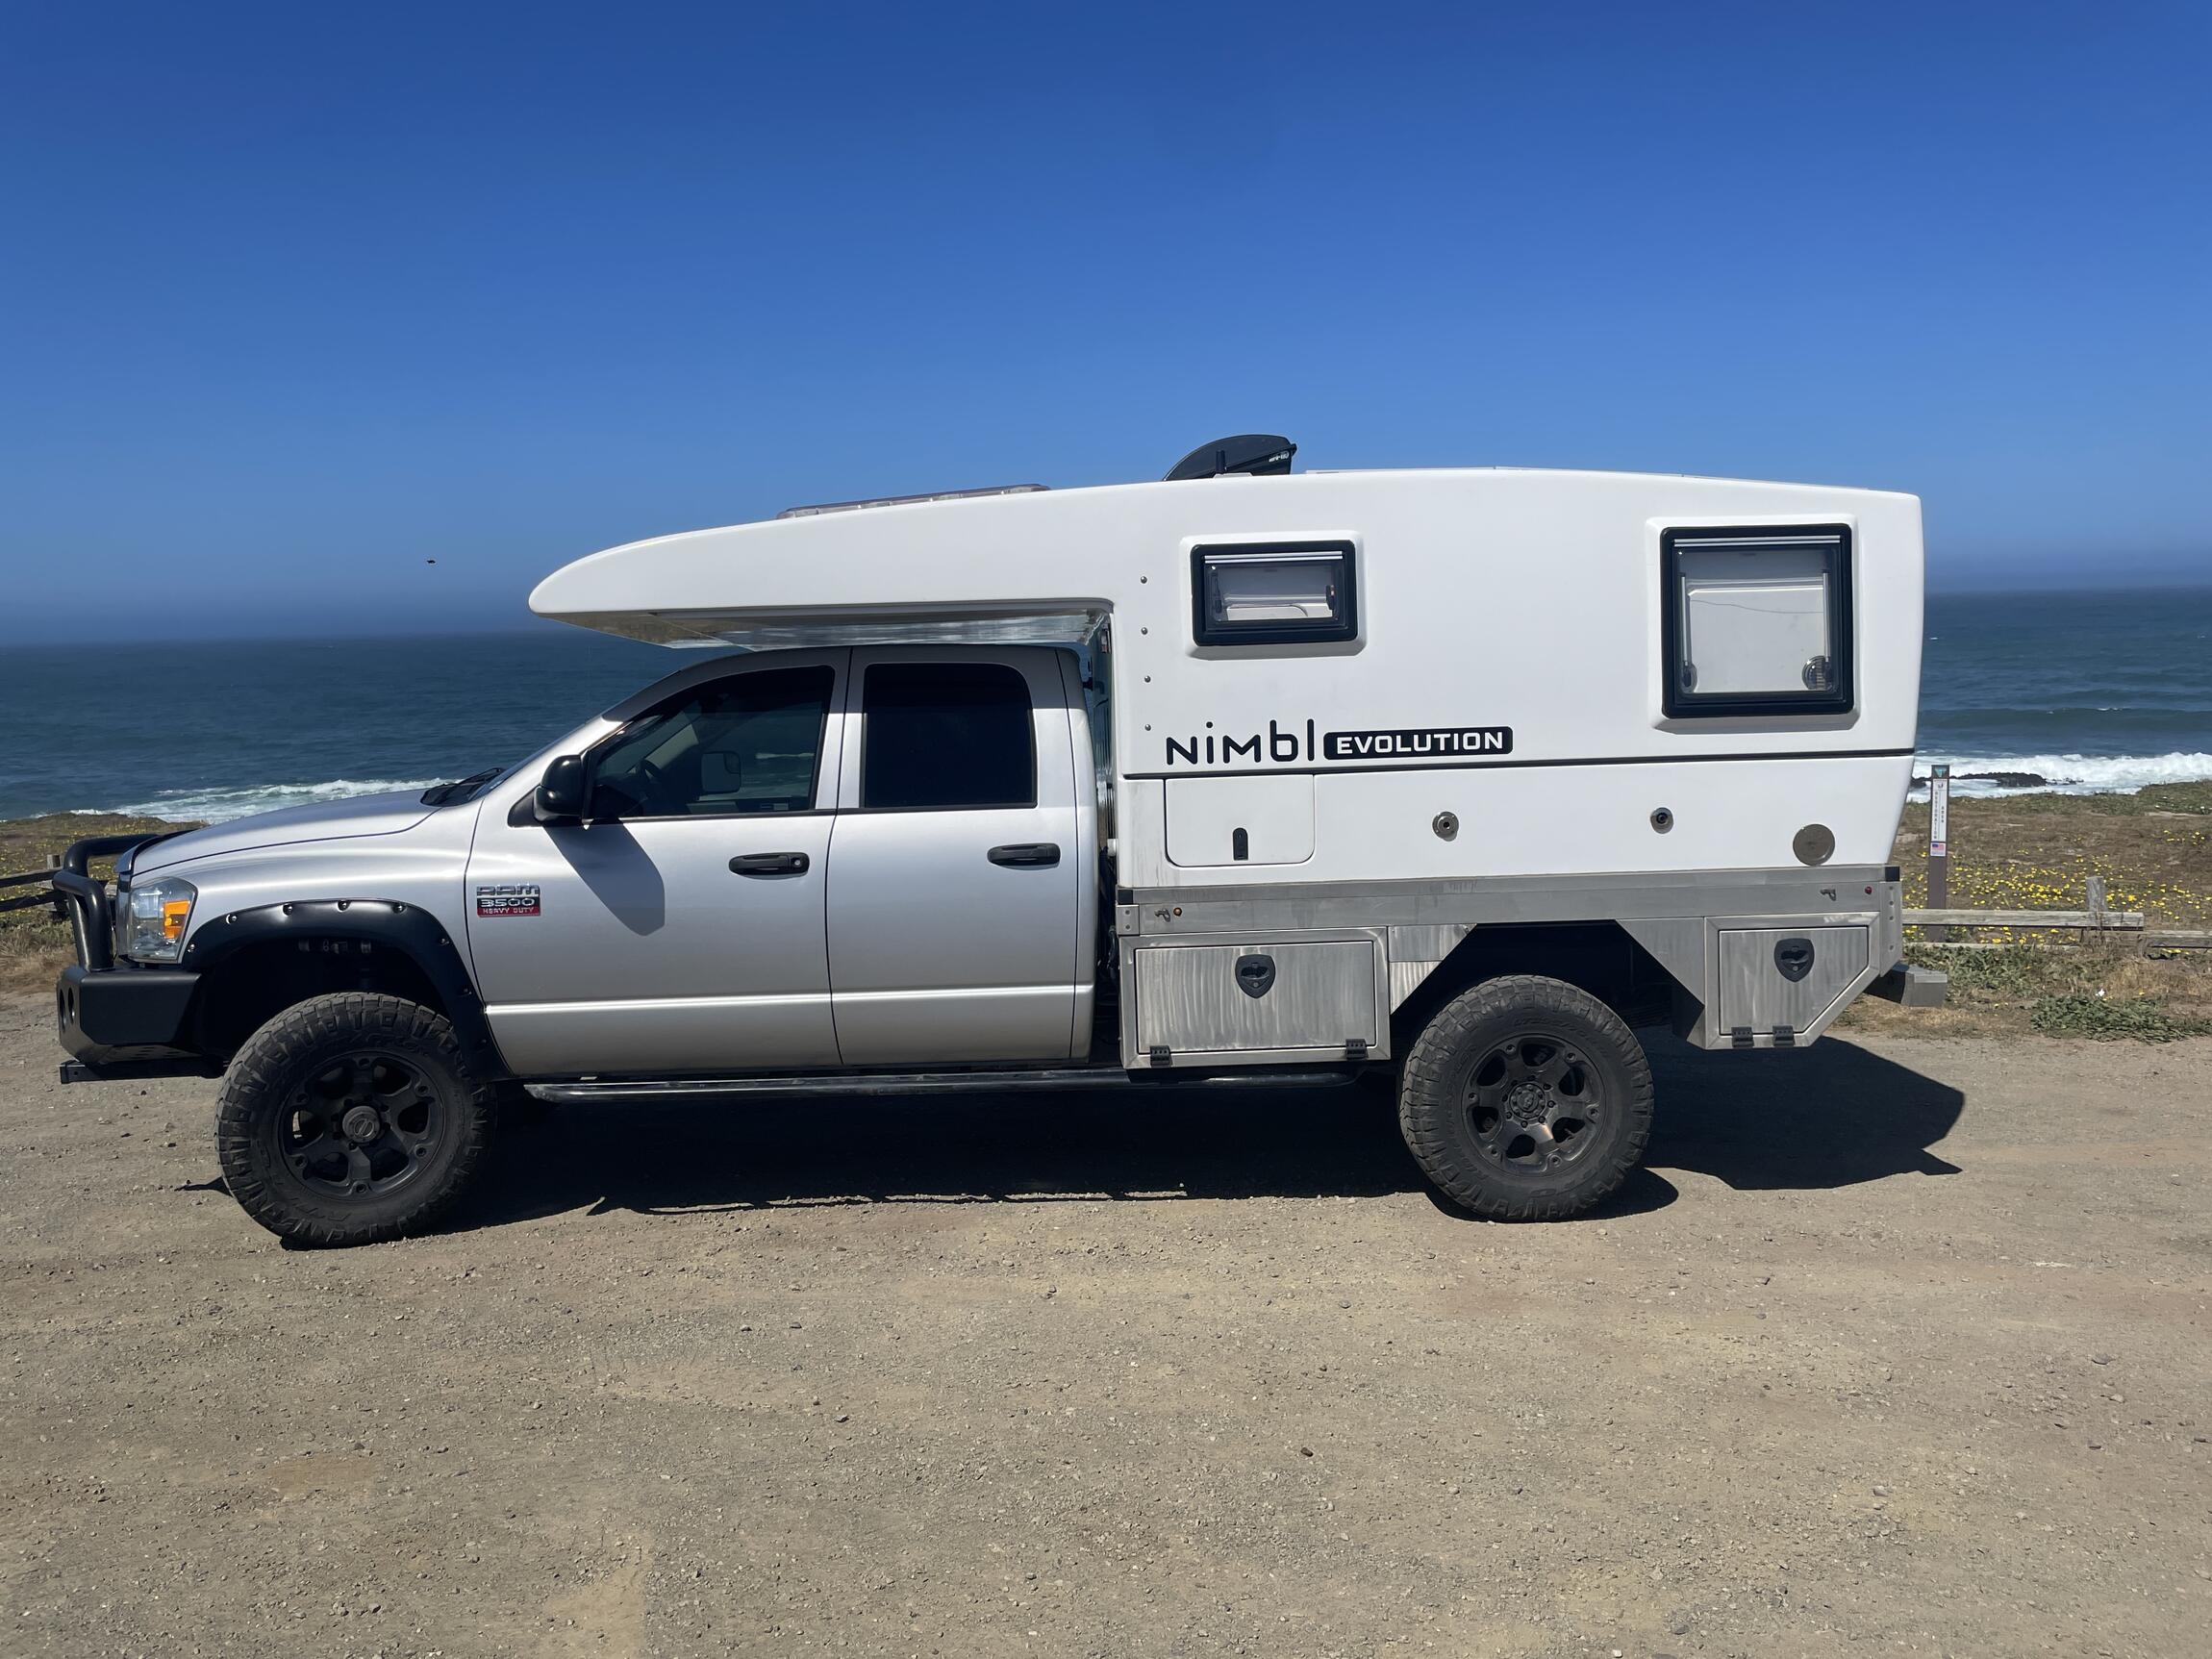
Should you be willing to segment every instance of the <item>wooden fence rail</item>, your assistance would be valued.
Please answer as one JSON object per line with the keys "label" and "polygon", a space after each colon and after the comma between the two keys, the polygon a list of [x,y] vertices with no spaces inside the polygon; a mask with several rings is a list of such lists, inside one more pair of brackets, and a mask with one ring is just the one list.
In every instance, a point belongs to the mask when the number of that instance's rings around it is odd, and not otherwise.
{"label": "wooden fence rail", "polygon": [[2075,912],[2019,910],[1928,909],[1904,909],[1902,917],[1907,926],[2045,929],[2125,935],[2129,944],[2150,949],[2212,949],[2212,930],[2149,928],[2143,913],[2102,910]]}

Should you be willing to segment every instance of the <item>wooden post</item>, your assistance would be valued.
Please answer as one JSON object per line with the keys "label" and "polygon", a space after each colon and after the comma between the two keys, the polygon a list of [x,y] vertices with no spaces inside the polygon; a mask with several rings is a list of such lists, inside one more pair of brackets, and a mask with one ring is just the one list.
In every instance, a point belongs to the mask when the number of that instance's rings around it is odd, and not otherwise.
{"label": "wooden post", "polygon": [[[1931,766],[1927,891],[1927,908],[1937,910],[1948,909],[1948,827],[1950,775],[1948,763]],[[1924,930],[1928,941],[1939,943],[1948,942],[1950,930],[1946,926],[1931,926]]]}

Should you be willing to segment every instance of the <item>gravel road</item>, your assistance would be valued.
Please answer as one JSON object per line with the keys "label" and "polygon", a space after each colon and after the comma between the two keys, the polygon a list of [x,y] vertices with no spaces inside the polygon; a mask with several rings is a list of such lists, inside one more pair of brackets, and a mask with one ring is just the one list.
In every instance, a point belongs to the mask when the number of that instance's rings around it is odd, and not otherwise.
{"label": "gravel road", "polygon": [[1429,1200],[1378,1104],[1363,1092],[581,1109],[506,1137],[486,1188],[441,1236],[339,1254],[289,1251],[247,1221],[215,1184],[207,1082],[59,1088],[41,1004],[0,1001],[0,1650],[12,1654],[427,1654],[1479,1655],[2173,1654],[2202,1652],[2212,1621],[2212,1217],[2206,1209],[2212,1041],[2153,1047],[1850,1036],[1798,1054],[1656,1052],[1662,1119],[1649,1169],[1596,1219],[1532,1228],[1472,1223]]}

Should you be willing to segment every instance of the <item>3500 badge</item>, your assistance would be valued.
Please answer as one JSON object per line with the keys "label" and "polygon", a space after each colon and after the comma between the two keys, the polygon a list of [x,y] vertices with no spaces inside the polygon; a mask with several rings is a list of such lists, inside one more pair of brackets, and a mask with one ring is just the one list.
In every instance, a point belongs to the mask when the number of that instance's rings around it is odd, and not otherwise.
{"label": "3500 badge", "polygon": [[476,887],[475,892],[475,908],[478,917],[536,917],[540,914],[539,884],[501,884]]}

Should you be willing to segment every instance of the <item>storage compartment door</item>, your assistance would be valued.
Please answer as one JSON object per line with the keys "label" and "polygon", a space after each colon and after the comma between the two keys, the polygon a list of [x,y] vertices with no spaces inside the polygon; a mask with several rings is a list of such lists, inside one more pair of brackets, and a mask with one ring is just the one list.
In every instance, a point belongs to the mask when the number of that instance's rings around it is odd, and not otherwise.
{"label": "storage compartment door", "polygon": [[1142,947],[1133,952],[1138,1055],[1129,1057],[1136,1065],[1163,1046],[1176,1055],[1269,1050],[1322,1050],[1341,1056],[1349,1043],[1364,1043],[1380,1055],[1380,945],[1370,939],[1348,942]]}
{"label": "storage compartment door", "polygon": [[1766,1036],[1781,1025],[1796,1035],[1816,1026],[1868,968],[1872,929],[1863,925],[1721,929],[1718,1042],[1725,1043],[1730,1032],[1747,1027],[1756,1036]]}
{"label": "storage compartment door", "polygon": [[1314,784],[1310,774],[1171,779],[1165,786],[1169,862],[1184,867],[1242,865],[1288,865],[1307,862],[1314,852]]}

